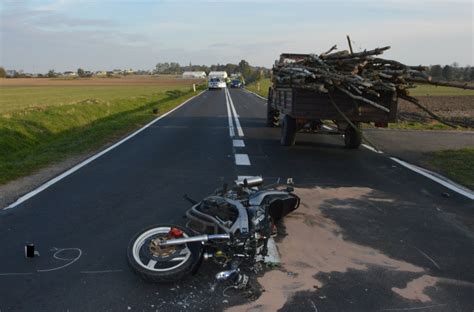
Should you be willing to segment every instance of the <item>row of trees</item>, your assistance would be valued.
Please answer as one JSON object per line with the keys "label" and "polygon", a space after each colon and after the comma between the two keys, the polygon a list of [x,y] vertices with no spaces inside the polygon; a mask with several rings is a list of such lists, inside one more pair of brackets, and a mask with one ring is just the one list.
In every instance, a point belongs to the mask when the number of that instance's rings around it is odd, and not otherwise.
{"label": "row of trees", "polygon": [[159,63],[156,65],[154,73],[159,74],[181,74],[185,71],[203,71],[207,73],[207,74],[211,71],[225,71],[229,74],[238,74],[242,75],[247,82],[252,82],[262,78],[269,77],[270,73],[270,70],[264,67],[252,66],[245,60],[241,60],[238,64],[234,64],[230,63],[226,64],[221,64],[206,66],[208,65],[194,65],[190,64],[186,66],[182,66],[178,63],[174,62],[168,63]]}
{"label": "row of trees", "polygon": [[463,81],[467,82],[474,81],[474,67],[467,66],[465,67],[460,67],[456,62],[451,65],[447,65],[443,66],[439,65],[434,65],[430,66],[428,72],[431,77],[435,80],[456,81]]}
{"label": "row of trees", "polygon": [[[241,60],[238,64],[233,64],[229,63],[224,65],[219,64],[207,66],[208,65],[194,65],[182,66],[178,63],[174,62],[168,63],[158,63],[153,72],[157,74],[181,74],[185,71],[203,71],[207,73],[211,71],[225,71],[229,74],[240,73],[248,83],[270,76],[270,70],[264,67],[252,66],[245,60]],[[469,66],[461,67],[456,63],[444,66],[438,65],[431,65],[428,70],[428,74],[435,80],[454,81],[461,81],[470,82],[474,81],[474,67]],[[80,68],[76,71],[79,77],[89,77],[93,74]],[[54,70],[50,70],[47,74],[43,75],[39,74],[38,77],[55,77],[58,75]],[[0,77],[4,78],[7,74],[4,68],[0,66]],[[16,78],[26,76],[20,72],[16,72]],[[141,71],[137,74],[145,74],[150,73],[147,71]],[[127,74],[126,72],[121,74]]]}

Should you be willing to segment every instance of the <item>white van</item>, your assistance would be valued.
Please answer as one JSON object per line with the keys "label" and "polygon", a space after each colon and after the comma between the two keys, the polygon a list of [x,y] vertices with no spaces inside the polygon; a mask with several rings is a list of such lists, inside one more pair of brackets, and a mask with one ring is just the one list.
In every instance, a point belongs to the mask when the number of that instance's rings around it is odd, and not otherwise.
{"label": "white van", "polygon": [[215,77],[210,77],[208,81],[208,89],[217,89],[226,88],[226,83],[223,78]]}
{"label": "white van", "polygon": [[208,88],[211,89],[215,89],[226,88],[226,80],[224,80],[228,77],[226,72],[224,71],[211,71],[208,76],[209,77],[208,84]]}

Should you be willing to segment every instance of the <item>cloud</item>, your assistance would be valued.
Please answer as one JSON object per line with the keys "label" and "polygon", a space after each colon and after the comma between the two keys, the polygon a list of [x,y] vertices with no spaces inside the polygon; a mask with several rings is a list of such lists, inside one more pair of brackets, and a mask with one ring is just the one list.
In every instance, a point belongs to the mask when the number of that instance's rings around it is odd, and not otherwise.
{"label": "cloud", "polygon": [[308,1],[277,1],[267,6],[265,1],[246,1],[254,4],[251,10],[235,1],[204,1],[190,6],[191,1],[178,1],[142,2],[138,5],[132,2],[102,1],[53,1],[39,5],[35,2],[25,1],[6,1],[1,9],[1,63],[8,68],[31,70],[34,64],[36,70],[46,71],[52,68],[59,70],[74,69],[80,66],[90,69],[105,69],[117,67],[152,68],[157,62],[176,61],[186,65],[190,60],[196,64],[235,63],[244,58],[253,65],[271,66],[281,52],[320,53],[337,43],[341,50],[348,46],[344,35],[349,34],[354,42],[354,48],[363,49],[386,45],[392,45],[386,56],[408,63],[417,64],[451,63],[456,61],[463,65],[468,63],[473,64],[472,17],[472,4],[467,1],[452,1],[448,2],[395,0],[368,1],[322,1],[317,3]]}

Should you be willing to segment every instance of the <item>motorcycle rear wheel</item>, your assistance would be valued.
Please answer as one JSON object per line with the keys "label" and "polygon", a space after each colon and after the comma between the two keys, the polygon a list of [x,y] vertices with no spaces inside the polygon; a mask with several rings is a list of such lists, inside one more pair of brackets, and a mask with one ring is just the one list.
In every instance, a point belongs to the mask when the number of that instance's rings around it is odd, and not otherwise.
{"label": "motorcycle rear wheel", "polygon": [[171,228],[177,228],[183,232],[183,237],[187,237],[192,236],[192,232],[188,229],[182,226],[167,224],[161,224],[150,226],[139,232],[131,239],[127,249],[127,257],[129,265],[136,274],[145,280],[152,282],[159,282],[164,283],[177,281],[192,273],[200,261],[202,254],[202,247],[201,243],[191,243],[180,245],[161,248],[156,244],[156,239],[165,239]]}

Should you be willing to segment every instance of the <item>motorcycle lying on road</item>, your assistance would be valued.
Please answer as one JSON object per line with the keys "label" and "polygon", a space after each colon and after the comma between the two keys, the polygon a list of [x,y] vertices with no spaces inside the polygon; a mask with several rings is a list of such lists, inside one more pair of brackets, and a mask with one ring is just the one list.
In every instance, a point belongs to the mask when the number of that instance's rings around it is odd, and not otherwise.
{"label": "motorcycle lying on road", "polygon": [[216,274],[217,281],[229,280],[235,283],[243,284],[249,278],[243,271],[253,268],[257,262],[263,261],[268,253],[268,241],[272,235],[276,233],[275,223],[286,215],[298,208],[300,201],[299,197],[292,193],[293,189],[289,184],[282,191],[272,186],[257,188],[264,182],[261,177],[236,181],[234,186],[229,188],[225,185],[209,196],[198,202],[191,199],[185,194],[185,198],[194,205],[186,212],[186,226],[167,224],[162,224],[151,226],[137,233],[131,240],[127,249],[127,257],[130,266],[138,275],[146,280],[154,282],[175,282],[196,271],[202,260],[213,260],[224,270]]}

